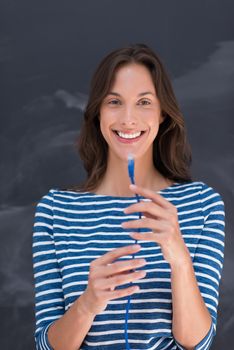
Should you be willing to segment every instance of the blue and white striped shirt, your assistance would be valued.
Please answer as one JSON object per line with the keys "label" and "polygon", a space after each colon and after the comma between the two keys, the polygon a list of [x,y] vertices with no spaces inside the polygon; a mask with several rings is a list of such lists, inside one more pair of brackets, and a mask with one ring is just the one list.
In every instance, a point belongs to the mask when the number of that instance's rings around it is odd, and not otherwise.
{"label": "blue and white striped shirt", "polygon": [[[133,239],[128,234],[132,230],[122,228],[120,223],[134,219],[138,219],[138,213],[126,214],[122,211],[130,205],[136,202],[136,197],[123,197],[100,195],[90,192],[79,192],[56,189],[52,189],[37,203],[33,233],[33,262],[35,285],[35,313],[36,321],[35,338],[37,350],[53,349],[49,343],[47,334],[49,326],[63,315],[86,288],[88,279],[89,267],[91,261],[116,248],[134,243]],[[224,234],[225,220],[224,203],[219,193],[200,180],[181,184],[176,183],[158,192],[162,196],[176,206],[181,233],[190,253],[196,277],[201,294],[212,317],[212,325],[206,337],[196,346],[196,350],[209,350],[216,331],[219,285],[223,266],[224,252]],[[147,264],[142,268],[148,273],[145,277],[135,282],[141,289],[131,296],[131,302],[128,325],[129,342],[131,349],[146,349],[169,350],[184,349],[181,345],[177,343],[172,334],[172,315],[171,270],[169,264],[164,258],[160,247],[156,242],[138,241],[143,248],[134,256],[146,258]],[[127,297],[109,301],[106,309],[95,317],[94,321],[81,346],[81,350],[92,349],[103,350],[107,349],[120,350],[125,349],[124,326]],[[150,200],[140,196],[140,200]],[[140,229],[145,233],[149,229]],[[131,255],[123,258],[130,259]]]}

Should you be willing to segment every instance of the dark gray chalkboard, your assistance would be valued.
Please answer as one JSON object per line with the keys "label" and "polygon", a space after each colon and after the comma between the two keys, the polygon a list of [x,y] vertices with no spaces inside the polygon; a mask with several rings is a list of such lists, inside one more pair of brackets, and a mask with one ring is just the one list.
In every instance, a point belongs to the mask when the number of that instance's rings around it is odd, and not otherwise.
{"label": "dark gray chalkboard", "polygon": [[59,186],[63,187],[80,182],[85,176],[81,163],[73,145],[78,134],[88,93],[90,79],[99,60],[111,50],[132,43],[141,42],[150,45],[161,57],[169,73],[186,122],[193,153],[193,163],[192,168],[194,179],[203,181],[212,186],[222,195],[226,205],[226,239],[225,262],[221,286],[217,335],[212,350],[228,349],[233,340],[234,322],[234,276],[233,272],[234,224],[233,208],[234,186],[234,98],[234,23],[233,19],[234,5],[232,1],[223,0],[173,1],[107,1],[60,1],[2,0],[0,13],[1,19],[0,37],[1,97],[0,130],[0,238],[0,313],[1,317],[0,338],[0,349],[15,350],[34,349],[34,309],[33,301],[34,293],[31,252],[31,239],[35,204],[50,188]]}

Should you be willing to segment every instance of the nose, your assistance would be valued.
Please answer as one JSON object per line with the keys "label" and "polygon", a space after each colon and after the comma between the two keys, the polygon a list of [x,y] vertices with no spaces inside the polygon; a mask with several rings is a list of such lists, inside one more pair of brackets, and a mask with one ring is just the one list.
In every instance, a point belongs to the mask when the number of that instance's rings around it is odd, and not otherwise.
{"label": "nose", "polygon": [[122,109],[122,115],[120,119],[120,124],[123,125],[136,125],[137,123],[136,111],[132,110],[134,109],[130,107],[126,107],[123,111]]}

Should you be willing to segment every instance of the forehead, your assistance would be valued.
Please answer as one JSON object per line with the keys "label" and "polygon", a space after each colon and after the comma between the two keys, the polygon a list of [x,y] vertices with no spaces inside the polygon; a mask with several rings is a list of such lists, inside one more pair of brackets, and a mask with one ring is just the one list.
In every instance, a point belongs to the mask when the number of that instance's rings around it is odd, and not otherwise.
{"label": "forehead", "polygon": [[130,63],[132,64],[126,64],[117,68],[113,77],[113,78],[108,94],[112,91],[121,93],[121,92],[125,93],[132,92],[137,94],[144,92],[149,91],[154,94],[156,94],[153,79],[150,72],[148,68],[142,64]]}
{"label": "forehead", "polygon": [[149,70],[145,65],[136,63],[129,63],[131,64],[127,64],[121,65],[122,66],[116,68],[114,75],[115,80],[117,81],[123,79],[136,79],[138,78],[143,79],[147,79],[152,80],[151,72]]}

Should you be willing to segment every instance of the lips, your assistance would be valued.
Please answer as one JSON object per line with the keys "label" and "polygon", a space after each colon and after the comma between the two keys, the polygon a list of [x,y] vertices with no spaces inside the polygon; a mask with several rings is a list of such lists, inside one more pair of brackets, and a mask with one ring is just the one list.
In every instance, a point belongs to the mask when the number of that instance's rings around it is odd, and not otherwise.
{"label": "lips", "polygon": [[[114,133],[118,141],[122,142],[123,143],[134,143],[140,140],[146,132],[145,131],[141,131],[141,133],[138,137],[134,138],[123,138],[118,135],[116,131],[117,130],[112,130]],[[129,130],[127,133],[129,134]],[[132,130],[131,133],[133,133]],[[137,131],[133,132],[136,133],[136,132]]]}
{"label": "lips", "polygon": [[126,134],[132,134],[140,132],[143,133],[147,130],[139,131],[141,130],[134,130],[136,131],[130,130],[125,130],[127,131],[121,130],[113,130],[111,131],[118,132],[116,131]]}

